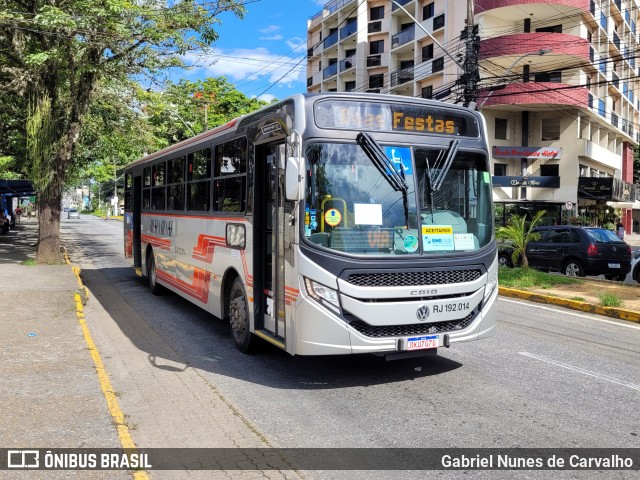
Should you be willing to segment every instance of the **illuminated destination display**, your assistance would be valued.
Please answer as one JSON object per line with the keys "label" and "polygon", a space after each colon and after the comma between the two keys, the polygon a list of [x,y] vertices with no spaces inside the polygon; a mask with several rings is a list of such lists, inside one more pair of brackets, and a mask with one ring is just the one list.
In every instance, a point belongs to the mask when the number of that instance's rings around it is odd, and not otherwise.
{"label": "illuminated destination display", "polygon": [[444,108],[419,105],[409,105],[333,100],[318,102],[315,107],[315,120],[318,127],[340,129],[390,131],[475,137],[479,137],[479,128],[476,119],[473,115],[462,112],[453,112]]}

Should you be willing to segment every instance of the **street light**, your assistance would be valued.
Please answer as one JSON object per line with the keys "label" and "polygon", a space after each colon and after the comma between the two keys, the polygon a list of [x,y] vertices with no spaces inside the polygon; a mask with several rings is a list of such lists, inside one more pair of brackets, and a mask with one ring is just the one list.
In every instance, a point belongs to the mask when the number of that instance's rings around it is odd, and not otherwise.
{"label": "street light", "polygon": [[[548,53],[552,52],[552,49],[539,49],[538,51],[525,53],[517,57],[514,61],[505,71],[502,75],[503,78],[506,78],[507,76],[520,61],[525,58],[531,56],[542,56]],[[491,96],[495,90],[492,90],[485,97],[482,102],[481,108]],[[507,84],[494,87],[494,89],[499,89],[504,88]]]}

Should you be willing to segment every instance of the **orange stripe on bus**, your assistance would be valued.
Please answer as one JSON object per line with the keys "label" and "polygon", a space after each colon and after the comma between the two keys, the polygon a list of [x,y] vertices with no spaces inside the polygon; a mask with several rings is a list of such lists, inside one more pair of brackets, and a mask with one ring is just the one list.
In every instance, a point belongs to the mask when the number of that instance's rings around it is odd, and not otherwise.
{"label": "orange stripe on bus", "polygon": [[186,294],[201,302],[206,304],[208,302],[208,298],[210,279],[210,273],[202,269],[194,268],[194,275],[191,284],[190,284],[171,275],[166,272],[156,268],[156,271],[158,278]]}

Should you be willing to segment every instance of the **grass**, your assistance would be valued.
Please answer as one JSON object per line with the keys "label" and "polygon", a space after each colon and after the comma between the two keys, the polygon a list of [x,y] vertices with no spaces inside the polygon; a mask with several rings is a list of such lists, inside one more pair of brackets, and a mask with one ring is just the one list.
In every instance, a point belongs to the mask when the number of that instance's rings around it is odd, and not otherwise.
{"label": "grass", "polygon": [[29,266],[35,266],[37,265],[36,260],[32,258],[28,258],[22,262],[22,265]]}
{"label": "grass", "polygon": [[582,302],[586,301],[584,297],[576,296],[574,297],[572,297],[571,300]]}
{"label": "grass", "polygon": [[544,289],[548,289],[558,285],[563,285],[580,283],[581,280],[574,278],[558,275],[554,275],[533,269],[515,268],[511,269],[507,268],[499,268],[499,284],[504,287],[519,289],[523,289],[535,287]]}
{"label": "grass", "polygon": [[623,305],[623,300],[618,296],[614,294],[604,292],[599,294],[599,298],[602,306],[609,307],[619,307]]}

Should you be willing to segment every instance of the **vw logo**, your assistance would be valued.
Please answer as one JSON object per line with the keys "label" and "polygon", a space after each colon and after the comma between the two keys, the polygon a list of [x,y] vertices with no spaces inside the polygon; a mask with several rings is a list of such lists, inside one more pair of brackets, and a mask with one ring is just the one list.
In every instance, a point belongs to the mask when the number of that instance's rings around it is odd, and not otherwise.
{"label": "vw logo", "polygon": [[416,316],[418,320],[423,321],[427,319],[430,313],[429,308],[427,305],[423,305],[418,308],[416,312]]}

